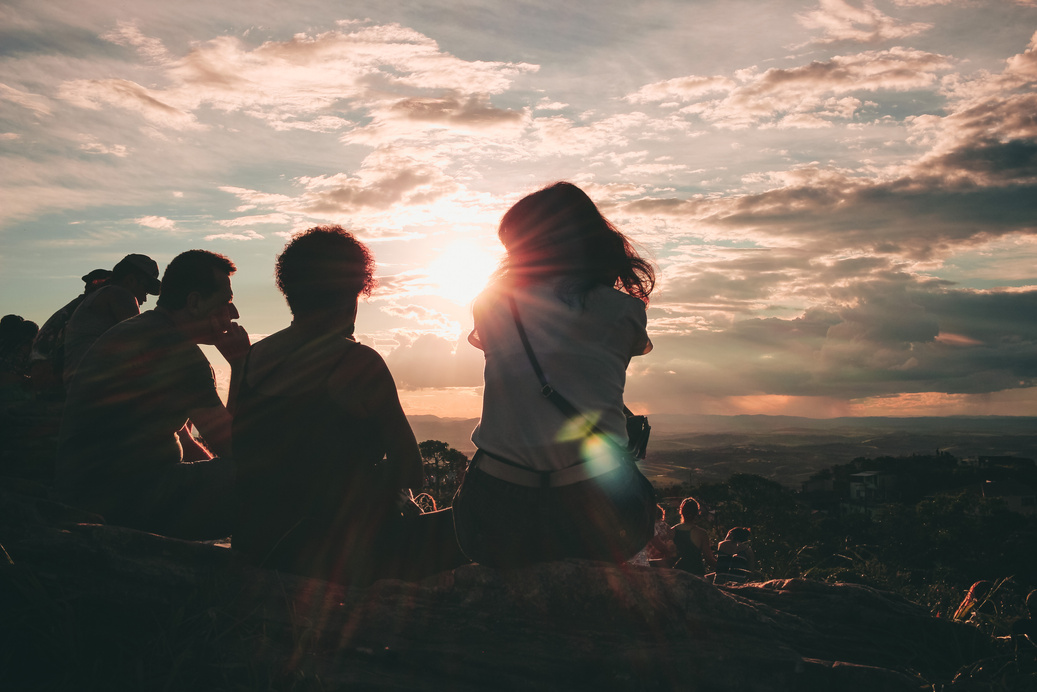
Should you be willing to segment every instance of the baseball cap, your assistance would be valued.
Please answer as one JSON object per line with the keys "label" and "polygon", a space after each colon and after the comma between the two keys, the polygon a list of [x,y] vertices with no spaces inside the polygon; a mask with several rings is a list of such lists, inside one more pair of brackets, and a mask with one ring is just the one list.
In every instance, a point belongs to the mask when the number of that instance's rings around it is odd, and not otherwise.
{"label": "baseball cap", "polygon": [[121,267],[126,268],[127,266],[137,270],[147,277],[146,288],[148,294],[155,295],[159,295],[161,284],[159,277],[159,269],[157,263],[147,255],[139,254],[129,254],[119,261],[113,270],[113,273],[117,272]]}

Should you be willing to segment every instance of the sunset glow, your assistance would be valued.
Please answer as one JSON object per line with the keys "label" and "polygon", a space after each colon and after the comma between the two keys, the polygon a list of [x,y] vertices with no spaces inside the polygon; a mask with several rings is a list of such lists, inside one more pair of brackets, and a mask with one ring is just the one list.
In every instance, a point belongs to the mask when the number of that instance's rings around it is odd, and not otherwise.
{"label": "sunset glow", "polygon": [[562,178],[580,185],[657,265],[659,281],[647,313],[655,351],[631,363],[626,398],[644,412],[809,415],[1037,415],[1037,3],[1032,0],[834,0],[550,3],[539,0],[406,3],[257,2],[242,8],[184,0],[172,14],[166,4],[8,0],[0,12],[0,309],[41,323],[83,289],[79,277],[133,252],[149,254],[163,267],[177,253],[197,246],[227,254],[239,267],[232,281],[243,327],[256,336],[281,330],[290,318],[272,279],[274,258],[294,231],[338,222],[369,244],[377,260],[379,286],[359,310],[357,336],[384,354],[409,412],[470,417],[478,413],[483,356],[466,342],[473,299],[499,261],[496,226],[506,209],[525,193]]}
{"label": "sunset glow", "polygon": [[467,242],[456,242],[445,248],[440,255],[423,266],[422,269],[428,276],[435,294],[461,305],[469,305],[484,287],[499,262],[498,257]]}

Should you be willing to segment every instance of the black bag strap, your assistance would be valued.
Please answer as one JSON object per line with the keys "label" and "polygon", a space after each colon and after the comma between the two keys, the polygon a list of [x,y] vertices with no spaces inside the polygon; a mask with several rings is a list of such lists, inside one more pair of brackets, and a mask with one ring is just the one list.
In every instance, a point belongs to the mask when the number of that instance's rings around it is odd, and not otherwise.
{"label": "black bag strap", "polygon": [[[583,419],[588,425],[588,430],[595,435],[600,436],[622,452],[625,457],[629,457],[629,451],[620,445],[607,433],[600,428],[574,406],[562,395],[549,384],[532,348],[519,314],[518,307],[513,295],[509,293],[508,298],[510,309],[518,331],[519,336],[527,356],[541,386],[541,394],[565,415],[569,419],[578,417]],[[624,411],[626,415],[633,415],[624,404]]]}

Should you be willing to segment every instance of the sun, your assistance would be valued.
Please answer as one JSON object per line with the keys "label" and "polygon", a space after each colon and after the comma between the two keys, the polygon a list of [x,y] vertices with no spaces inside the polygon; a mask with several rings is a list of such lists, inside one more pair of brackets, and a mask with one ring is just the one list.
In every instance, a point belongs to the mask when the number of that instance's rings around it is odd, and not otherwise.
{"label": "sun", "polygon": [[457,241],[445,247],[438,256],[422,268],[428,279],[432,293],[460,305],[468,305],[485,286],[488,280],[498,264],[500,256],[489,251],[471,242]]}

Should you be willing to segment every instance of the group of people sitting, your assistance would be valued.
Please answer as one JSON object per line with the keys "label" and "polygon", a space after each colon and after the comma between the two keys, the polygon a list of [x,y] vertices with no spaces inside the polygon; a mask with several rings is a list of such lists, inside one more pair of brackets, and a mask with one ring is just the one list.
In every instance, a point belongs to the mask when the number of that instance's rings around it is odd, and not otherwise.
{"label": "group of people sitting", "polygon": [[[507,253],[493,280],[476,301],[470,343],[485,354],[485,382],[482,417],[472,437],[478,449],[449,510],[421,513],[410,494],[423,483],[422,459],[389,370],[377,351],[353,340],[358,300],[374,288],[374,260],[368,248],[340,226],[320,226],[295,236],[276,259],[275,280],[292,313],[292,324],[252,345],[237,319],[230,280],[236,266],[225,256],[193,249],[172,259],[159,282],[157,265],[143,255],[129,255],[99,287],[79,298],[65,329],[63,383],[67,385],[55,475],[55,490],[60,500],[103,515],[107,522],[188,539],[232,538],[232,547],[259,565],[359,585],[384,577],[416,578],[469,561],[505,568],[570,557],[623,562],[637,554],[653,536],[656,506],[653,491],[627,450],[623,393],[628,360],[651,351],[645,308],[655,283],[652,267],[579,187],[562,181],[525,196],[504,215],[497,234]],[[80,313],[91,304],[116,320],[101,331],[83,353],[68,337]],[[198,345],[213,344],[232,367],[227,405],[218,397],[214,375]],[[148,294],[158,296],[156,308],[138,313]]]}
{"label": "group of people sitting", "polygon": [[705,529],[696,522],[701,515],[701,505],[694,497],[687,497],[679,505],[680,522],[672,527],[666,522],[666,511],[661,505],[657,505],[654,535],[646,546],[632,561],[636,564],[677,568],[701,576],[709,576],[714,582],[745,581],[754,574],[756,566],[755,556],[751,545],[751,529],[747,527],[734,527],[728,531],[725,539],[719,542],[715,550]]}

